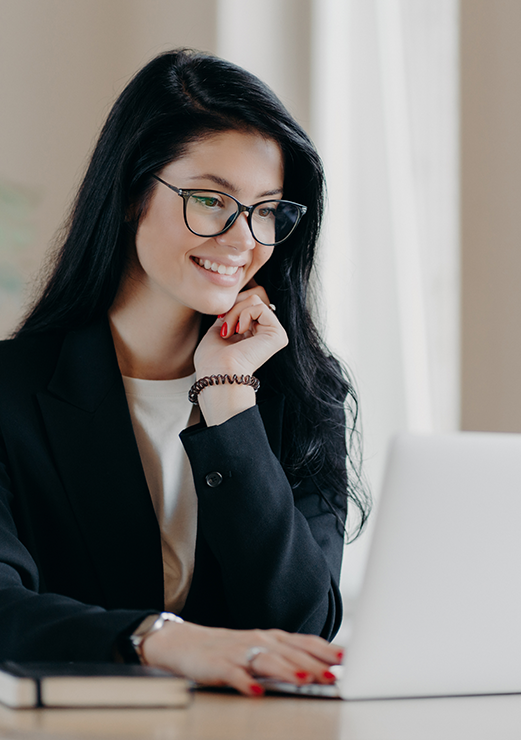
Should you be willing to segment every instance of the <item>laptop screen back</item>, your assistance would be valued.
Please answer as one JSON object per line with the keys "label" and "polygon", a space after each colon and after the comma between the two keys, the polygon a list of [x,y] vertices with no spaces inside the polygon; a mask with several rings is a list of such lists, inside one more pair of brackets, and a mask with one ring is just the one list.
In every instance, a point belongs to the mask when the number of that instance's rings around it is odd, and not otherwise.
{"label": "laptop screen back", "polygon": [[437,696],[521,692],[521,435],[464,432],[437,436],[400,435],[391,446],[363,589],[355,616],[352,639],[349,645],[341,691],[345,698]]}

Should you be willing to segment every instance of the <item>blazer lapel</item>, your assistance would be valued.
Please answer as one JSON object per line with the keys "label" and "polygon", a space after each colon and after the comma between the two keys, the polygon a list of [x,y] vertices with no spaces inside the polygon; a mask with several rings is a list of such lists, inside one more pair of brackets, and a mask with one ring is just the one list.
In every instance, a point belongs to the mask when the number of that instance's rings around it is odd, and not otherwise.
{"label": "blazer lapel", "polygon": [[91,555],[92,563],[108,608],[163,608],[163,578],[160,533],[148,490],[135,439],[123,385],[108,324],[105,320],[68,334],[64,342],[54,375],[46,391],[38,394],[38,400],[53,453],[67,494]]}

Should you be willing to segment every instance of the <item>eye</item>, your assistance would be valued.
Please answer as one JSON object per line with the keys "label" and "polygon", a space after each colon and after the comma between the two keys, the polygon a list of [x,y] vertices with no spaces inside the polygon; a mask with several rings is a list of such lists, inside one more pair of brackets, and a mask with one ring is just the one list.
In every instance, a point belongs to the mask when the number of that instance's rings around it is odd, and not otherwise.
{"label": "eye", "polygon": [[256,213],[258,217],[262,219],[267,219],[275,217],[276,208],[265,205],[256,209]]}
{"label": "eye", "polygon": [[222,208],[224,205],[221,199],[217,195],[205,193],[197,193],[191,195],[191,200],[193,204],[200,208],[211,209],[215,209]]}

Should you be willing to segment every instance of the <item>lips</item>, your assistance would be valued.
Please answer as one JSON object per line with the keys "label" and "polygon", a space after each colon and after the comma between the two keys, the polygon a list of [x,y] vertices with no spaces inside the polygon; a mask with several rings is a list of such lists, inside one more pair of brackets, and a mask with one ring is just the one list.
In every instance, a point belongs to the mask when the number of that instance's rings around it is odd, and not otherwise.
{"label": "lips", "polygon": [[196,258],[192,258],[196,263],[206,270],[223,275],[229,275],[231,276],[236,274],[239,268],[238,266],[225,265],[221,263],[217,262],[213,262],[208,259]]}

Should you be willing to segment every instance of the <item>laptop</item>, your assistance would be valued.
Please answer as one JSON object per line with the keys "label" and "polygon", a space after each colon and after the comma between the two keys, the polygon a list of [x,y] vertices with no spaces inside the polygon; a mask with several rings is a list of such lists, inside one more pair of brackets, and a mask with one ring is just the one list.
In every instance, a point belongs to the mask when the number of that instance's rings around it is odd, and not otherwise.
{"label": "laptop", "polygon": [[[342,674],[336,686],[285,686],[290,693],[311,696],[321,695],[355,700],[368,699],[505,694],[521,692],[521,434],[464,432],[440,435],[400,435],[391,443],[363,587],[355,611],[352,637],[346,651]],[[267,688],[282,689],[284,684],[267,681]]]}

